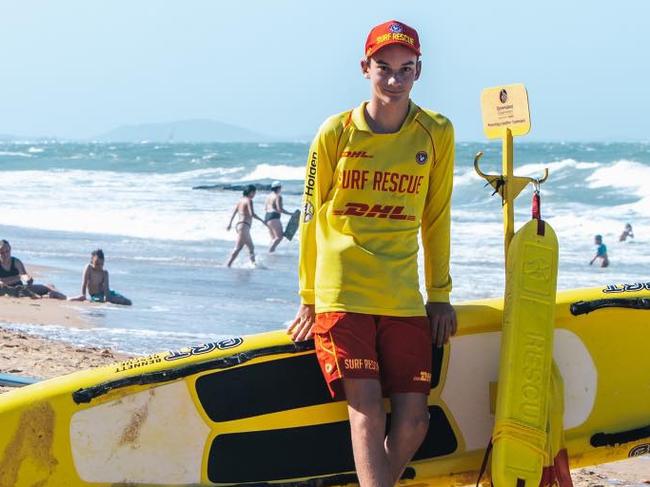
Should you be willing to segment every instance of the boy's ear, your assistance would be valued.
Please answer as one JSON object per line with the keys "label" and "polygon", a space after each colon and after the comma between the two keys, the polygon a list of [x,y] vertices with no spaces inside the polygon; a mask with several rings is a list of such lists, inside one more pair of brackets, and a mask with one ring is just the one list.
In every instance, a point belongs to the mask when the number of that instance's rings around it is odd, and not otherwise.
{"label": "boy's ear", "polygon": [[364,77],[364,78],[369,79],[370,77],[370,65],[371,61],[370,58],[362,58],[360,62],[360,65],[362,73]]}
{"label": "boy's ear", "polygon": [[422,64],[420,60],[418,59],[416,63],[416,69],[415,76],[415,80],[418,80],[420,76],[422,67]]}

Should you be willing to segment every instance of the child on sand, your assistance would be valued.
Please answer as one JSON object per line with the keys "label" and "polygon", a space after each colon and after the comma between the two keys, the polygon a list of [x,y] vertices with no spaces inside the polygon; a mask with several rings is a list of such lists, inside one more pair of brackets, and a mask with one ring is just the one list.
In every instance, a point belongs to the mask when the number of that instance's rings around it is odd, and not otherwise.
{"label": "child on sand", "polygon": [[94,302],[109,302],[114,304],[127,305],[131,305],[132,301],[109,288],[109,273],[104,268],[105,257],[102,249],[96,249],[91,254],[91,262],[85,266],[82,278],[82,286],[81,295],[70,299],[72,301],[82,301],[86,300],[86,293],[90,294],[90,300]]}
{"label": "child on sand", "polygon": [[595,235],[594,242],[597,246],[597,250],[596,254],[590,262],[590,265],[592,265],[596,259],[600,259],[600,267],[609,267],[609,262],[607,252],[607,246],[603,243],[601,235]]}
{"label": "child on sand", "polygon": [[235,215],[239,215],[239,220],[235,225],[235,229],[237,233],[237,240],[235,246],[227,263],[227,267],[230,267],[244,246],[248,246],[250,257],[250,261],[254,266],[255,262],[254,247],[250,233],[251,226],[253,217],[258,220],[268,227],[268,224],[263,220],[254,212],[253,203],[253,199],[256,193],[256,186],[250,185],[243,190],[242,197],[235,206],[234,210],[226,230],[231,230]]}

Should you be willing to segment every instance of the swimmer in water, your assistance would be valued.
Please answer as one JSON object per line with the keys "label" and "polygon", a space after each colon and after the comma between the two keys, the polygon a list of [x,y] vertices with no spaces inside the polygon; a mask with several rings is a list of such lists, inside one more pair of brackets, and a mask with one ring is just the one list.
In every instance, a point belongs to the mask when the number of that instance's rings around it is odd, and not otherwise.
{"label": "swimmer in water", "polygon": [[600,259],[600,267],[609,267],[609,262],[607,252],[607,246],[603,243],[601,235],[596,235],[594,239],[594,243],[597,247],[596,254],[590,262],[590,265],[592,265],[596,259]]}
{"label": "swimmer in water", "polygon": [[633,230],[631,225],[630,223],[626,223],[624,230],[622,233],[619,237],[619,241],[626,241],[627,238],[634,238]]}

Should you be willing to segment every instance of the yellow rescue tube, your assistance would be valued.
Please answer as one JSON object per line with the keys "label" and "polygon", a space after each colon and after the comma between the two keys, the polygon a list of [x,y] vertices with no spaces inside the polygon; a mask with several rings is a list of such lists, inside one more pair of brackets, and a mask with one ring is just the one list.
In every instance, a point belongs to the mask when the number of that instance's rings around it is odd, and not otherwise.
{"label": "yellow rescue tube", "polygon": [[547,461],[546,444],[553,348],[558,257],[558,241],[555,233],[548,223],[540,220],[531,220],[516,232],[509,246],[506,273],[506,292],[504,298],[504,311],[495,423],[493,438],[492,478],[495,487],[538,487],[543,467]]}

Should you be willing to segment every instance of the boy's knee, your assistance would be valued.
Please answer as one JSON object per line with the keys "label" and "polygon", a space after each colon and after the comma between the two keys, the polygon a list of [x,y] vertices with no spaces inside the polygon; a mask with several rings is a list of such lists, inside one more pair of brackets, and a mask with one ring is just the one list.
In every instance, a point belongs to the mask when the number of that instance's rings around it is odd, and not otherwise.
{"label": "boy's knee", "polygon": [[401,436],[413,438],[423,438],[427,433],[429,426],[429,414],[427,408],[420,411],[403,417],[402,417],[400,421],[391,423],[391,428],[397,428],[396,434],[397,433]]}

